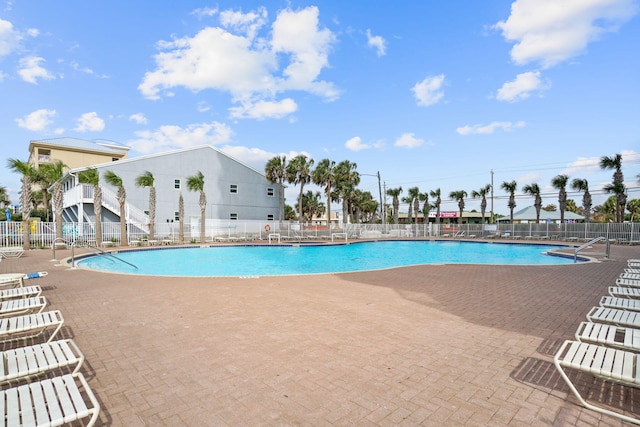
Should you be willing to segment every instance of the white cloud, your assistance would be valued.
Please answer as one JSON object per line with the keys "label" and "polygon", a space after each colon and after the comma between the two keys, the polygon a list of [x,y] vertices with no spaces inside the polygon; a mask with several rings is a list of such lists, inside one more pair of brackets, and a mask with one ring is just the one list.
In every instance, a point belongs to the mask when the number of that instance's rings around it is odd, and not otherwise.
{"label": "white cloud", "polygon": [[105,78],[109,78],[109,76],[104,74],[100,75],[96,74],[92,68],[80,66],[79,62],[73,61],[69,64],[73,70],[90,75],[105,79]]}
{"label": "white cloud", "polygon": [[205,17],[210,17],[218,13],[218,9],[216,8],[205,7],[203,8],[198,8],[191,12],[191,14],[196,16],[200,18]]}
{"label": "white cloud", "polygon": [[[285,111],[293,112],[294,102],[276,100],[277,95],[288,90],[306,91],[330,101],[338,98],[339,92],[332,83],[318,80],[321,71],[328,66],[328,55],[336,38],[330,30],[320,28],[318,20],[319,11],[315,6],[295,11],[286,9],[279,12],[271,27],[270,39],[257,37],[257,32],[266,22],[266,9],[245,13],[226,11],[220,12],[222,27],[206,27],[192,37],[188,36],[157,44],[161,52],[155,55],[156,69],[146,73],[138,88],[145,97],[153,99],[172,95],[172,88],[182,87],[195,92],[210,89],[228,92],[239,106],[230,110],[236,117],[267,118],[262,114],[271,112],[280,119]],[[257,114],[248,106],[278,107],[268,108]],[[280,63],[285,63],[285,68],[280,70]],[[268,104],[260,104],[261,100]]]}
{"label": "white cloud", "polygon": [[56,116],[57,113],[56,110],[39,109],[21,118],[15,119],[19,127],[32,131],[41,131],[46,130],[49,125],[53,123],[52,118]]}
{"label": "white cloud", "polygon": [[38,84],[37,79],[51,80],[55,78],[51,73],[44,68],[40,66],[40,63],[45,61],[44,58],[38,57],[26,57],[20,59],[18,73],[23,80],[29,83]]}
{"label": "white cloud", "polygon": [[444,95],[442,89],[445,79],[444,73],[436,76],[428,76],[422,81],[417,83],[412,89],[413,92],[419,106],[429,106],[438,103]]}
{"label": "white cloud", "polygon": [[21,37],[19,33],[15,30],[11,22],[4,20],[0,19],[0,58],[8,55],[12,52],[18,47]]}
{"label": "white cloud", "polygon": [[524,174],[519,176],[516,181],[521,190],[526,184],[538,183],[541,178],[541,177],[540,173],[536,172],[529,172],[531,173]]}
{"label": "white cloud", "polygon": [[580,175],[597,173],[600,169],[599,165],[600,157],[579,157],[578,159],[568,164],[566,168],[558,174],[570,175],[569,176],[577,177]]}
{"label": "white cloud", "polygon": [[254,168],[260,172],[264,172],[264,167],[267,162],[277,154],[275,154],[259,148],[253,148],[238,146],[225,145],[219,149],[235,159]]}
{"label": "white cloud", "polygon": [[367,144],[364,144],[359,136],[356,136],[346,141],[345,146],[349,150],[357,152],[362,150],[371,148],[371,146]]}
{"label": "white cloud", "polygon": [[138,124],[146,124],[149,122],[143,113],[136,113],[129,116],[129,120],[133,121]]}
{"label": "white cloud", "polygon": [[461,135],[480,134],[493,134],[495,131],[500,129],[506,132],[510,131],[516,128],[526,127],[526,123],[522,121],[519,121],[515,123],[509,122],[501,122],[495,121],[487,125],[472,125],[474,126],[467,125],[457,128],[456,132]]}
{"label": "white cloud", "polygon": [[634,0],[563,0],[516,0],[511,7],[511,13],[508,19],[495,24],[494,28],[501,30],[503,36],[507,41],[515,43],[511,51],[511,58],[517,64],[521,65],[536,62],[547,68],[583,53],[589,43],[599,39],[604,33],[617,31],[619,27],[637,13],[638,7]]}
{"label": "white cloud", "polygon": [[210,110],[211,108],[211,107],[208,103],[204,101],[199,101],[196,106],[196,110],[199,112],[206,112]]}
{"label": "white cloud", "polygon": [[246,35],[249,40],[253,40],[260,29],[266,24],[267,16],[267,11],[264,7],[260,7],[256,12],[243,13],[238,11],[226,10],[220,13],[220,20],[222,25],[227,28]]}
{"label": "white cloud", "polygon": [[281,101],[258,101],[254,103],[248,102],[243,102],[241,106],[229,108],[231,118],[249,118],[261,120],[269,118],[281,118],[289,115],[296,111],[298,107],[294,100],[290,98],[286,98]]}
{"label": "white cloud", "polygon": [[411,133],[405,133],[396,140],[394,145],[397,147],[415,148],[424,145],[424,140],[415,137],[415,134]]}
{"label": "white cloud", "polygon": [[383,37],[379,36],[373,36],[370,30],[368,28],[366,32],[368,42],[368,46],[376,49],[377,55],[379,57],[386,55],[386,41]]}
{"label": "white cloud", "polygon": [[185,128],[173,125],[168,125],[162,126],[153,131],[148,130],[134,132],[138,138],[128,143],[135,151],[145,154],[163,151],[170,149],[186,148],[201,145],[216,145],[229,142],[232,134],[232,130],[228,125],[214,121],[210,123],[201,123],[189,125]]}
{"label": "white cloud", "polygon": [[99,117],[96,112],[89,112],[81,115],[79,119],[77,119],[77,126],[73,129],[78,132],[97,131],[102,131],[105,127],[105,121]]}
{"label": "white cloud", "polygon": [[517,75],[515,80],[510,82],[504,83],[497,93],[496,98],[501,101],[512,102],[520,101],[529,98],[532,92],[546,90],[551,86],[548,82],[543,83],[541,79],[539,70],[534,72],[526,72]]}

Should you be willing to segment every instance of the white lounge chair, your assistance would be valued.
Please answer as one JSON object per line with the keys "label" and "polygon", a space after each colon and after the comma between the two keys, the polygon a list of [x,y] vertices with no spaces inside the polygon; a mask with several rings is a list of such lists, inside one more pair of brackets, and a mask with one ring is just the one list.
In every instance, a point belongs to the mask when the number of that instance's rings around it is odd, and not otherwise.
{"label": "white lounge chair", "polygon": [[56,310],[14,317],[0,318],[0,343],[17,340],[37,337],[48,331],[51,331],[47,340],[48,343],[53,340],[57,333],[61,328],[64,322],[61,312],[57,310]]}
{"label": "white lounge chair", "polygon": [[604,380],[634,387],[640,387],[639,354],[622,350],[586,343],[566,340],[554,357],[554,364],[561,376],[575,396],[584,407],[605,414],[633,423],[639,424],[640,420],[632,417],[590,404],[580,394],[565,372],[566,368],[577,370],[581,372],[593,375]]}
{"label": "white lounge chair", "polygon": [[619,286],[630,287],[635,287],[640,288],[640,280],[631,279],[627,278],[618,278],[615,283]]}
{"label": "white lounge chair", "polygon": [[636,299],[624,298],[609,296],[603,296],[600,301],[600,306],[602,307],[615,308],[625,310],[636,311],[640,311],[640,300]]}
{"label": "white lounge chair", "polygon": [[640,299],[640,288],[628,287],[621,286],[617,287],[612,286],[608,288],[609,294],[614,297],[622,297],[627,298]]}
{"label": "white lounge chair", "polygon": [[11,299],[0,302],[0,317],[7,317],[30,313],[39,313],[43,311],[47,304],[47,299],[43,296],[37,296],[39,297],[34,297],[18,299]]}
{"label": "white lounge chair", "polygon": [[23,298],[36,297],[40,296],[42,290],[40,286],[34,285],[35,286],[18,287],[0,290],[0,301],[19,298]]}
{"label": "white lounge chair", "polygon": [[588,320],[595,323],[605,323],[620,326],[624,326],[636,328],[640,328],[640,312],[610,308],[608,308],[597,306],[592,309],[587,315]]}
{"label": "white lounge chair", "polygon": [[46,272],[36,272],[27,274],[23,273],[10,273],[0,274],[0,288],[24,286],[24,280],[33,279],[47,276],[49,274]]}
{"label": "white lounge chair", "polygon": [[620,278],[623,279],[629,279],[633,280],[640,281],[640,274],[634,273],[628,273],[624,272],[620,274]]}
{"label": "white lounge chair", "polygon": [[58,426],[91,417],[85,425],[89,427],[94,425],[99,415],[100,405],[81,373],[76,373],[39,381],[0,391],[0,416],[7,426]]}
{"label": "white lounge chair", "polygon": [[588,322],[581,322],[575,334],[575,338],[577,341],[593,343],[637,352],[640,351],[640,329],[638,329]]}
{"label": "white lounge chair", "polygon": [[85,359],[82,353],[71,339],[61,340],[8,350],[0,352],[0,384],[33,377],[55,369],[75,366],[71,373],[74,374],[78,372]]}
{"label": "white lounge chair", "polygon": [[0,247],[0,259],[1,257],[8,258],[14,258],[22,256],[24,252],[23,248],[19,246],[13,246],[9,247]]}
{"label": "white lounge chair", "polygon": [[640,259],[628,259],[628,266],[631,268],[640,268]]}

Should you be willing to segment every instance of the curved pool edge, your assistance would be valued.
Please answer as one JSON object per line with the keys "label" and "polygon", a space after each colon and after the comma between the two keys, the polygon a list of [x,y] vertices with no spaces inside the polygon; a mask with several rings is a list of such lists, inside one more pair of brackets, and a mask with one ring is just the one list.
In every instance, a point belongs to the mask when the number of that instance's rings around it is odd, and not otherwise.
{"label": "curved pool edge", "polygon": [[[397,239],[364,239],[348,242],[303,242],[290,242],[274,244],[260,243],[244,243],[200,244],[190,244],[178,246],[154,247],[126,247],[121,249],[115,248],[104,252],[114,256],[120,253],[139,251],[148,251],[207,248],[234,247],[291,247],[314,246],[340,246],[371,242],[458,242],[482,244],[511,245],[521,245],[560,248],[544,252],[545,256],[554,256],[573,260],[574,254],[560,251],[575,249],[576,245],[561,243],[539,242],[522,242],[512,241],[500,242],[477,239],[472,240],[466,239],[455,240],[438,238],[416,239],[399,238]],[[380,271],[401,268],[421,266],[441,266],[458,265],[495,266],[510,265],[510,264],[488,263],[441,262],[435,263],[422,263],[347,271],[335,271],[304,273],[292,273],[254,275],[194,275],[190,276],[166,274],[153,274],[102,270],[83,267],[77,264],[84,259],[100,255],[97,253],[86,253],[74,257],[75,265],[73,267],[71,257],[62,259],[60,263],[72,269],[79,269],[110,274],[137,276],[174,277],[213,278],[251,278],[332,274],[345,274],[370,271]],[[588,264],[602,261],[598,259],[578,254],[576,263],[544,264],[511,264],[513,266],[524,266],[539,267],[561,265],[565,266],[572,265]]]}

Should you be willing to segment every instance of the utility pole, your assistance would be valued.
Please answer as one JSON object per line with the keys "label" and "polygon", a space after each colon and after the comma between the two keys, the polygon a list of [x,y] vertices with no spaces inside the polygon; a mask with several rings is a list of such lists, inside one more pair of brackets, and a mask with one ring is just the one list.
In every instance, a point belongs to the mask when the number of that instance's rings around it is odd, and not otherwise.
{"label": "utility pole", "polygon": [[382,224],[384,229],[386,221],[386,215],[384,215],[384,204],[382,196],[382,192],[381,181],[380,173],[378,170],[377,174],[380,202],[380,212]]}
{"label": "utility pole", "polygon": [[491,222],[493,225],[494,221],[494,173],[493,168],[490,173],[491,173]]}

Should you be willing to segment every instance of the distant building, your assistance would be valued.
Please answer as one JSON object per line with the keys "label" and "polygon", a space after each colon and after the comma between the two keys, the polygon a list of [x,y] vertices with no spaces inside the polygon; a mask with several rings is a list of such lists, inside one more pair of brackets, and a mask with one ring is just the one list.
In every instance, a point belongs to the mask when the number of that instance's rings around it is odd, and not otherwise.
{"label": "distant building", "polygon": [[[460,211],[440,211],[440,224],[447,224],[453,223],[458,224],[482,224],[482,213],[473,211],[469,212],[465,211],[462,212],[462,221],[459,220]],[[406,224],[410,223],[408,213],[404,212],[399,212],[398,217],[398,222],[401,224]],[[434,223],[436,219],[436,210],[430,210],[428,219],[430,223]],[[424,215],[420,212],[417,216],[417,223],[424,223]],[[485,212],[485,222],[489,222],[491,216],[490,212]],[[414,212],[414,222],[416,217]]]}
{"label": "distant building", "polygon": [[[536,210],[534,206],[528,206],[514,213],[513,218],[513,224],[526,223],[536,223]],[[540,222],[560,222],[560,211],[550,211],[540,210]],[[584,216],[569,211],[565,211],[564,216],[565,222],[584,222]],[[510,223],[510,216],[507,215],[498,219],[498,222],[506,223]]]}
{"label": "distant building", "polygon": [[[250,220],[273,221],[278,219],[278,185],[267,181],[265,175],[228,156],[212,146],[201,146],[122,160],[91,165],[98,171],[103,195],[102,221],[119,222],[119,205],[116,198],[117,189],[106,183],[103,175],[108,171],[112,171],[122,179],[127,194],[126,219],[128,223],[141,227],[148,223],[149,188],[135,186],[136,178],[146,171],[153,173],[156,192],[156,223],[179,221],[179,196],[183,195],[185,223],[200,221],[199,192],[188,191],[187,178],[201,172],[204,176],[204,189],[207,201],[206,210],[206,219],[223,220]],[[63,221],[94,223],[93,186],[78,183],[77,174],[88,167],[73,168],[63,176],[64,200]]]}
{"label": "distant building", "polygon": [[30,141],[29,148],[29,158],[27,162],[37,167],[44,163],[50,163],[57,160],[61,161],[70,169],[102,163],[122,160],[127,158],[129,147],[118,144],[114,142],[101,140],[91,141],[75,138],[66,137]]}

